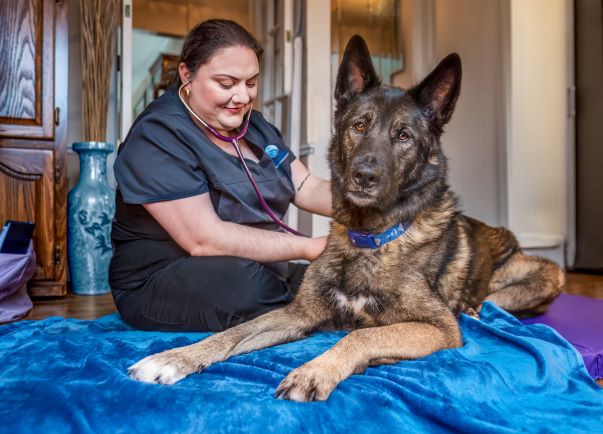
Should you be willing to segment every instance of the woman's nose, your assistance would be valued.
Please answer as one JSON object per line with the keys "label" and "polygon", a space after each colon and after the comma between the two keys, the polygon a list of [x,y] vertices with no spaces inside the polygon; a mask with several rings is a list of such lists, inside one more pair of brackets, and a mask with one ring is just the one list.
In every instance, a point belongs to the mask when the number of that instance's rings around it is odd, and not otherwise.
{"label": "woman's nose", "polygon": [[251,100],[251,96],[248,88],[246,84],[244,83],[243,82],[243,86],[237,86],[235,87],[235,91],[232,97],[232,99],[233,103],[240,104],[248,104]]}

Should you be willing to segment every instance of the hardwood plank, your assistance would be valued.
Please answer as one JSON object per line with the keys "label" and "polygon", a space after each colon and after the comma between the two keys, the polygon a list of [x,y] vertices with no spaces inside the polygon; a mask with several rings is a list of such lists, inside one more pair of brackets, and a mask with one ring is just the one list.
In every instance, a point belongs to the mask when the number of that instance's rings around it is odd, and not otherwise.
{"label": "hardwood plank", "polygon": [[601,299],[603,299],[603,275],[590,274],[579,272],[568,272],[566,286],[564,292],[571,294],[581,295]]}
{"label": "hardwood plank", "polygon": [[28,292],[31,297],[62,297],[67,295],[66,285],[65,284],[53,281],[34,281],[32,280],[28,286]]}
{"label": "hardwood plank", "polygon": [[42,298],[33,298],[34,308],[23,320],[38,320],[47,318],[53,316],[59,316],[67,318],[75,318],[85,320],[93,320],[106,315],[116,312],[116,308],[111,294],[91,296],[76,295],[69,293],[66,297],[52,298],[48,297]]}

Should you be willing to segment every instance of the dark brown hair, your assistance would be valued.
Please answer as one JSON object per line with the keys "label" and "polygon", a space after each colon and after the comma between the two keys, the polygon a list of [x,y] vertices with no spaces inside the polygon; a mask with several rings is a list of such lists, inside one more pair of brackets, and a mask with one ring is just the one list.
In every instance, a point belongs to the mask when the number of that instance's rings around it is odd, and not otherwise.
{"label": "dark brown hair", "polygon": [[[200,23],[189,32],[185,39],[180,59],[180,62],[184,62],[191,73],[195,73],[199,67],[209,62],[210,60],[219,50],[235,46],[241,46],[246,47],[254,51],[259,61],[261,61],[263,49],[259,42],[244,28],[234,21],[223,19],[212,19]],[[180,85],[181,83],[179,76],[177,74],[177,80]]]}

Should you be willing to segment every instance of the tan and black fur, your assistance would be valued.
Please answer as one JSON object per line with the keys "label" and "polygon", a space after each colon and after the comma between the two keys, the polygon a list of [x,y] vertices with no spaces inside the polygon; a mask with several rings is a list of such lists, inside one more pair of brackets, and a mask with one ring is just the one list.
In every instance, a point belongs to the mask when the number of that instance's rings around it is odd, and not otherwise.
{"label": "tan and black fur", "polygon": [[[278,397],[299,401],[325,400],[340,381],[372,365],[422,357],[439,350],[462,346],[462,340],[457,318],[461,312],[476,314],[485,300],[494,302],[508,311],[522,315],[543,311],[559,293],[564,283],[564,274],[556,264],[543,258],[525,256],[511,232],[502,228],[493,228],[459,213],[456,200],[447,183],[447,164],[439,140],[445,124],[449,121],[460,91],[461,65],[459,55],[453,54],[444,59],[424,81],[409,91],[381,85],[374,71],[366,44],[357,36],[349,41],[339,72],[336,87],[335,133],[329,149],[334,215],[326,249],[308,268],[298,295],[291,304],[189,346],[171,350],[145,358],[130,368],[130,376],[141,381],[170,384],[231,356],[302,338],[317,329],[353,329],[350,333],[324,354],[294,370],[282,382],[275,393]],[[407,232],[395,240],[376,249],[357,248],[349,241],[348,230],[377,234],[402,221],[413,222]]]}

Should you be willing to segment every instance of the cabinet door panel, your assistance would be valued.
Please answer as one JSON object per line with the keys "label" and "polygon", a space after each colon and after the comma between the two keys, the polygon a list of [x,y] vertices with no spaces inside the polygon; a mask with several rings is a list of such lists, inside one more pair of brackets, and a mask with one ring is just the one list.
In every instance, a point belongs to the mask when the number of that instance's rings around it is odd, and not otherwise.
{"label": "cabinet door panel", "polygon": [[55,1],[50,0],[2,0],[2,9],[0,13],[0,52],[3,58],[0,67],[0,137],[50,139],[54,138],[54,70],[53,66]]}
{"label": "cabinet door panel", "polygon": [[28,285],[29,293],[34,296],[58,296],[66,294],[66,165],[65,158],[67,123],[67,70],[68,36],[67,0],[0,0],[0,225],[5,219],[28,220],[36,223],[34,238],[37,261],[36,273]]}
{"label": "cabinet door panel", "polygon": [[7,220],[31,221],[36,223],[34,234],[34,242],[37,263],[35,279],[54,279],[54,260],[55,242],[54,211],[55,201],[53,152],[49,150],[43,150],[8,148],[2,147],[0,151],[0,219],[2,224]]}

